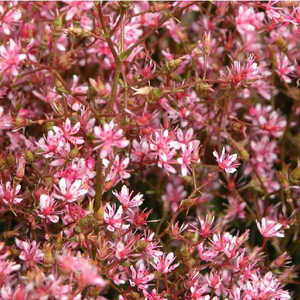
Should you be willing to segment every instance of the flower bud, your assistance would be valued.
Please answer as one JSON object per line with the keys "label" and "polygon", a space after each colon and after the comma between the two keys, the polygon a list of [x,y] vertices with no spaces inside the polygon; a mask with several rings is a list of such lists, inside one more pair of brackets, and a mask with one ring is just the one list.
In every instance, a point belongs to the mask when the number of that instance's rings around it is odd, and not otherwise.
{"label": "flower bud", "polygon": [[137,248],[138,252],[143,252],[146,248],[147,246],[147,242],[144,240],[139,240],[137,243]]}
{"label": "flower bud", "polygon": [[12,154],[8,154],[7,158],[6,159],[6,163],[7,167],[11,167],[15,165],[16,161],[15,163],[15,159],[13,155]]}
{"label": "flower bud", "polygon": [[45,124],[45,128],[48,130],[52,130],[53,125],[54,127],[54,122],[48,122]]}
{"label": "flower bud", "polygon": [[154,87],[148,86],[140,88],[137,89],[132,87],[132,88],[135,92],[134,95],[148,95],[152,92],[153,88]]}
{"label": "flower bud", "polygon": [[25,121],[27,120],[21,117],[17,117],[15,120],[14,125],[18,128],[26,126],[27,122]]}
{"label": "flower bud", "polygon": [[57,30],[61,28],[62,27],[63,21],[62,16],[58,16],[54,21],[53,24],[55,29]]}
{"label": "flower bud", "polygon": [[20,179],[24,177],[25,171],[26,161],[24,156],[23,155],[18,159],[17,166],[16,177]]}
{"label": "flower bud", "polygon": [[180,208],[188,208],[192,206],[195,202],[196,199],[194,198],[191,199],[189,198],[182,200],[180,204]]}
{"label": "flower bud", "polygon": [[0,158],[0,171],[4,169],[5,167],[6,161],[5,160],[1,155]]}
{"label": "flower bud", "polygon": [[71,150],[68,156],[71,160],[77,157],[79,153],[79,148],[75,147],[75,148]]}
{"label": "flower bud", "polygon": [[35,157],[34,155],[31,151],[27,150],[25,152],[25,160],[30,163],[32,163],[34,161]]}
{"label": "flower bud", "polygon": [[276,42],[277,45],[280,50],[286,54],[287,54],[288,50],[288,45],[286,40],[281,37],[279,37]]}
{"label": "flower bud", "polygon": [[103,97],[106,95],[107,95],[108,91],[99,77],[97,80],[97,81],[92,78],[89,78],[89,81],[91,85],[100,96]]}
{"label": "flower bud", "polygon": [[103,206],[99,208],[97,212],[96,212],[94,216],[95,216],[95,218],[99,221],[103,221],[104,219],[104,215],[105,207]]}
{"label": "flower bud", "polygon": [[45,264],[53,265],[54,261],[54,258],[52,252],[52,248],[51,250],[50,246],[47,246],[44,250],[44,260]]}
{"label": "flower bud", "polygon": [[211,40],[211,36],[210,32],[205,32],[203,36],[203,40],[204,52],[206,56],[210,55],[212,46]]}
{"label": "flower bud", "polygon": [[296,181],[300,180],[300,166],[297,167],[292,171],[290,176],[292,180]]}

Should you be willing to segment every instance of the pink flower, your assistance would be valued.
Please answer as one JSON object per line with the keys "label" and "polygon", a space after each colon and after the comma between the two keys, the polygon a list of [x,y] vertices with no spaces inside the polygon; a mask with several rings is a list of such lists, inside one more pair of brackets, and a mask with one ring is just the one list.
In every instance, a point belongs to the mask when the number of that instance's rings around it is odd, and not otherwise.
{"label": "pink flower", "polygon": [[134,251],[134,243],[138,240],[140,239],[140,235],[128,234],[127,233],[124,237],[124,240],[121,241],[121,240],[114,246],[115,250],[115,255],[118,260],[127,259],[129,258],[131,252]]}
{"label": "pink flower", "polygon": [[57,223],[59,221],[59,217],[56,215],[54,215],[55,211],[55,205],[54,201],[52,197],[45,194],[42,194],[40,197],[40,206],[38,214],[38,216],[46,220],[47,222],[50,221],[53,223]]}
{"label": "pink flower", "polygon": [[144,236],[141,240],[145,243],[145,247],[142,254],[142,257],[145,257],[146,259],[150,258],[152,259],[155,257],[159,257],[163,255],[163,252],[158,249],[161,248],[161,247],[158,242],[154,240],[154,232],[152,232],[149,230],[144,232]]}
{"label": "pink flower", "polygon": [[139,227],[143,226],[147,224],[147,219],[149,216],[151,212],[151,210],[147,210],[145,209],[141,211],[137,208],[136,209],[132,208],[133,209],[127,210],[126,214],[127,212],[128,221],[132,224],[137,227]]}
{"label": "pink flower", "polygon": [[174,253],[172,252],[168,253],[170,254],[159,256],[161,257],[154,257],[154,262],[152,265],[156,270],[157,271],[162,273],[165,274],[172,271],[179,266],[179,263],[172,265],[175,259]]}
{"label": "pink flower", "polygon": [[18,193],[19,193],[21,189],[21,185],[19,184],[14,187],[12,187],[11,182],[6,182],[5,186],[4,188],[3,184],[0,184],[0,201],[4,203],[5,205],[10,206],[12,205],[21,203],[23,200],[22,198],[16,197]]}
{"label": "pink flower", "polygon": [[61,256],[58,256],[58,260],[60,265],[60,268],[65,271],[73,273],[75,275],[76,279],[82,288],[91,285],[96,285],[102,287],[106,284],[103,278],[98,275],[98,271],[96,266],[91,264],[88,260],[84,258],[79,254],[75,256],[68,252],[64,252]]}
{"label": "pink flower", "polygon": [[52,88],[48,86],[43,86],[39,91],[37,90],[33,90],[32,92],[34,96],[43,101],[50,104],[55,110],[55,103],[59,101],[60,101],[61,97],[56,91],[55,88]]}
{"label": "pink flower", "polygon": [[238,14],[236,18],[237,29],[242,35],[250,31],[255,31],[259,29],[263,24],[264,17],[264,13],[263,12],[255,13],[254,8],[246,6],[247,5],[240,5],[238,9]]}
{"label": "pink flower", "polygon": [[219,253],[219,252],[211,247],[205,247],[203,242],[201,242],[197,247],[199,257],[203,260],[206,261],[213,261],[213,260]]}
{"label": "pink flower", "polygon": [[66,180],[66,178],[61,178],[59,182],[59,188],[55,186],[56,190],[57,189],[58,193],[55,193],[54,196],[55,198],[63,200],[70,203],[76,201],[84,196],[87,192],[87,187],[83,185],[82,181],[78,179],[73,181],[73,182],[69,180]]}
{"label": "pink flower", "polygon": [[217,161],[220,169],[224,169],[227,174],[230,174],[235,172],[237,167],[240,165],[237,161],[236,163],[235,161],[237,158],[237,154],[233,154],[231,155],[225,154],[225,147],[223,147],[222,150],[222,152],[220,156],[219,155],[215,150],[213,153],[213,154]]}
{"label": "pink flower", "polygon": [[38,245],[36,241],[32,241],[32,242],[28,240],[26,241],[22,241],[16,238],[15,242],[16,242],[17,247],[21,249],[22,250],[19,256],[19,258],[25,262],[25,265],[29,265],[32,266],[36,263],[40,263],[43,259],[44,255],[42,251],[38,249]]}
{"label": "pink flower", "polygon": [[150,292],[152,293],[145,291],[147,290],[143,290],[143,293],[145,297],[145,300],[167,300],[167,298],[165,298],[161,297],[157,291],[155,290],[157,289],[154,289]]}
{"label": "pink flower", "polygon": [[62,12],[66,12],[66,18],[65,16],[66,21],[69,21],[73,19],[76,14],[81,15],[84,10],[86,10],[91,9],[94,5],[94,3],[92,2],[86,1],[62,1],[67,5],[61,9]]}
{"label": "pink flower", "polygon": [[84,109],[82,104],[80,100],[83,99],[83,101],[86,97],[86,94],[88,90],[88,86],[84,84],[85,85],[79,85],[79,77],[75,75],[73,75],[73,79],[71,88],[72,94],[67,96],[67,101],[70,107],[75,111],[79,111]]}
{"label": "pink flower", "polygon": [[48,131],[47,137],[43,137],[35,144],[39,147],[45,158],[55,158],[55,160],[51,162],[52,167],[53,166],[58,166],[63,165],[65,161],[71,149],[70,150],[70,145],[64,137],[63,134],[62,130],[55,126],[54,125],[53,130]]}
{"label": "pink flower", "polygon": [[170,35],[176,43],[181,43],[184,37],[183,29],[180,24],[177,23],[177,25],[173,19],[168,20],[170,21],[165,22],[164,26],[168,29]]}
{"label": "pink flower", "polygon": [[193,159],[198,156],[198,145],[199,143],[196,144],[192,142],[190,142],[187,147],[183,147],[182,152],[178,158],[177,159],[178,164],[181,166],[181,172],[182,176],[185,176],[190,173],[190,168],[192,164],[192,161],[198,162],[200,161],[199,159],[195,160]]}
{"label": "pink flower", "polygon": [[243,292],[243,299],[265,299],[284,300],[292,299],[291,298],[288,292],[280,288],[280,281],[276,278],[272,272],[269,272],[263,275],[258,272],[252,274],[251,278],[241,285]]}
{"label": "pink flower", "polygon": [[12,281],[12,273],[19,270],[21,267],[21,265],[17,264],[6,259],[2,257],[0,257],[0,286],[2,287],[4,282],[10,282],[11,279]]}
{"label": "pink flower", "polygon": [[80,129],[80,122],[77,122],[72,128],[71,122],[69,118],[67,118],[64,125],[63,129],[60,128],[56,126],[52,127],[55,132],[59,132],[59,134],[63,136],[70,142],[74,144],[82,144],[84,143],[84,139],[81,137],[75,137],[74,135],[78,133]]}
{"label": "pink flower", "polygon": [[187,149],[190,144],[190,142],[199,142],[195,140],[192,140],[194,133],[194,132],[193,128],[189,128],[185,133],[180,129],[179,128],[176,132],[177,139],[180,144],[182,148],[183,149]]}
{"label": "pink flower", "polygon": [[11,40],[10,38],[8,47],[6,49],[2,44],[0,47],[0,71],[5,77],[5,75],[9,78],[16,76],[19,74],[18,67],[21,62],[26,58],[26,55],[21,53],[22,49],[20,43],[16,43],[12,38]]}
{"label": "pink flower", "polygon": [[107,203],[105,209],[104,215],[104,219],[105,223],[109,224],[107,227],[108,230],[112,232],[113,232],[117,229],[125,230],[129,228],[129,225],[123,224],[123,210],[122,206],[119,206],[118,210],[116,212],[116,205],[115,203],[109,204],[111,203]]}
{"label": "pink flower", "polygon": [[184,185],[179,180],[176,182],[173,181],[175,180],[170,180],[170,182],[168,182],[166,186],[166,190],[163,196],[162,195],[162,200],[167,202],[170,203],[171,210],[174,212],[178,209],[180,202],[186,197],[187,193],[184,189]]}
{"label": "pink flower", "polygon": [[109,123],[105,123],[103,126],[103,130],[100,126],[96,126],[94,129],[94,134],[96,138],[95,143],[99,144],[101,145],[96,146],[95,149],[101,148],[100,157],[103,158],[107,157],[109,154],[113,152],[113,147],[124,148],[128,146],[129,142],[126,138],[123,137],[123,130],[121,129],[117,129],[115,124],[113,120]]}
{"label": "pink flower", "polygon": [[0,5],[1,21],[1,30],[4,34],[8,36],[11,35],[14,25],[17,25],[22,16],[21,10],[17,8],[7,9],[5,10],[3,5]]}
{"label": "pink flower", "polygon": [[24,286],[19,284],[13,288],[11,287],[9,283],[7,285],[3,285],[0,292],[1,298],[3,300],[9,300],[13,299],[20,300],[24,300],[28,299],[26,291]]}
{"label": "pink flower", "polygon": [[221,75],[221,79],[225,82],[231,83],[232,86],[238,86],[247,84],[251,84],[252,81],[257,80],[261,77],[259,73],[259,69],[257,63],[254,62],[254,58],[251,54],[247,59],[246,63],[242,64],[238,61],[234,61],[233,66],[232,64],[231,68],[227,67],[227,73],[223,70],[221,70],[220,75]]}
{"label": "pink flower", "polygon": [[252,121],[254,125],[260,126],[259,127],[259,131],[262,132],[267,133],[277,138],[281,136],[282,135],[287,123],[286,119],[278,112],[273,110],[271,105],[265,106],[260,105],[262,104],[258,104],[254,107],[249,108],[249,115],[245,118]]}
{"label": "pink flower", "polygon": [[241,245],[244,241],[248,239],[248,230],[239,237],[231,235],[228,231],[222,234],[218,233],[219,234],[214,234],[211,243],[213,247],[212,251],[213,250],[224,253],[227,257],[233,259],[234,257],[235,259],[238,254],[238,250]]}
{"label": "pink flower", "polygon": [[111,161],[112,160],[113,160],[113,164],[112,165],[109,173],[105,180],[106,184],[105,188],[107,191],[107,186],[109,190],[112,186],[114,186],[121,180],[130,178],[130,174],[128,170],[126,168],[128,167],[129,163],[129,158],[127,157],[123,158],[125,159],[120,159],[119,155],[116,155],[115,158],[111,158],[111,160],[105,158],[104,157],[102,161],[106,171],[107,169],[110,165]]}
{"label": "pink flower", "polygon": [[133,162],[140,163],[145,163],[154,161],[155,157],[155,154],[151,152],[149,142],[147,139],[143,138],[138,142],[135,138],[132,143],[131,157],[130,157]]}
{"label": "pink flower", "polygon": [[261,225],[257,220],[256,222],[258,229],[263,236],[267,238],[276,237],[284,237],[284,232],[281,230],[280,229],[282,228],[282,224],[268,218],[265,217],[261,219]]}
{"label": "pink flower", "polygon": [[232,197],[230,197],[228,201],[229,202],[227,206],[226,217],[227,218],[230,220],[232,220],[236,218],[240,219],[244,219],[245,217],[245,210],[246,204],[247,203],[238,201],[236,198]]}
{"label": "pink flower", "polygon": [[191,229],[189,230],[193,232],[197,232],[204,238],[208,238],[215,230],[213,227],[214,220],[214,216],[208,215],[207,215],[205,219],[206,220],[204,220],[199,217],[198,218],[198,223],[200,224],[194,225],[195,224],[190,224]]}
{"label": "pink flower", "polygon": [[63,217],[63,223],[65,224],[69,224],[77,221],[83,218],[89,214],[91,212],[87,210],[85,210],[79,205],[77,204],[68,204],[64,212],[65,214]]}
{"label": "pink flower", "polygon": [[289,19],[287,15],[285,13],[283,8],[277,6],[276,8],[275,5],[280,1],[268,1],[265,5],[265,10],[267,15],[269,19],[273,20],[277,23],[285,23],[290,20]]}
{"label": "pink flower", "polygon": [[132,287],[137,286],[138,289],[145,289],[149,286],[148,282],[153,280],[155,276],[155,275],[149,272],[146,268],[143,260],[139,260],[136,264],[136,268],[135,268],[132,266],[130,266],[131,273],[131,277],[129,280],[130,284]]}
{"label": "pink flower", "polygon": [[176,169],[170,164],[172,164],[176,161],[173,160],[173,156],[175,155],[175,151],[169,151],[171,152],[161,153],[160,152],[158,163],[157,162],[158,167],[163,168],[165,169],[167,173],[176,174]]}
{"label": "pink flower", "polygon": [[119,193],[115,191],[113,193],[118,199],[124,208],[125,209],[129,207],[135,207],[140,206],[143,202],[143,196],[142,194],[138,194],[132,198],[131,199],[132,192],[129,193],[129,189],[124,185],[123,185],[120,193]]}
{"label": "pink flower", "polygon": [[288,75],[296,70],[295,66],[291,64],[287,56],[283,54],[277,54],[276,57],[277,64],[276,68],[276,72],[279,76],[281,80],[287,83],[291,83],[291,79],[286,75]]}

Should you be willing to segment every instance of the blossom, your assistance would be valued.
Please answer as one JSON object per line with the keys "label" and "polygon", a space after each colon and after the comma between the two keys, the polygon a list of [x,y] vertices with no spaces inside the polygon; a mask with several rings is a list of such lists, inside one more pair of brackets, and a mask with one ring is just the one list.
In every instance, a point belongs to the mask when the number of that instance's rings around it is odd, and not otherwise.
{"label": "blossom", "polygon": [[226,216],[229,220],[233,220],[235,218],[244,219],[245,217],[245,210],[246,204],[247,203],[238,201],[235,197],[230,197],[228,200],[229,203],[228,203],[227,207]]}
{"label": "blossom", "polygon": [[91,9],[93,7],[94,3],[92,2],[72,1],[62,1],[67,5],[61,9],[62,12],[66,12],[66,18],[65,16],[66,21],[69,21],[73,19],[76,14],[80,14],[85,10]]}
{"label": "blossom", "polygon": [[288,292],[281,289],[280,283],[271,272],[261,275],[257,272],[252,275],[250,280],[247,280],[244,284],[240,284],[243,290],[243,294],[245,299],[266,299],[283,300],[287,300],[291,298]]}
{"label": "blossom", "polygon": [[243,35],[250,31],[255,31],[261,27],[263,25],[264,13],[262,12],[255,13],[254,8],[246,6],[247,5],[240,5],[238,9],[238,14],[236,18],[237,30]]}
{"label": "blossom", "polygon": [[282,224],[268,218],[265,217],[261,219],[261,223],[260,224],[257,220],[256,222],[258,229],[262,235],[266,238],[277,237],[284,237],[284,232],[280,229],[282,228]]}
{"label": "blossom", "polygon": [[155,158],[155,154],[152,153],[150,149],[149,141],[147,139],[143,138],[139,141],[135,139],[134,139],[132,143],[131,159],[133,162],[140,163],[144,163],[153,161]]}
{"label": "blossom", "polygon": [[172,265],[175,259],[174,253],[172,252],[171,252],[166,255],[167,256],[163,255],[159,257],[154,257],[154,262],[152,265],[157,271],[162,273],[165,274],[172,271],[178,267],[179,265],[179,263],[174,264]]}
{"label": "blossom", "polygon": [[169,182],[167,183],[165,192],[162,197],[162,201],[167,201],[170,205],[172,211],[175,212],[178,208],[181,201],[186,197],[187,193],[184,189],[183,182],[180,181],[173,177],[171,177]]}
{"label": "blossom", "polygon": [[20,265],[8,260],[9,259],[1,258],[0,256],[0,286],[4,285],[3,284],[3,283],[8,282],[12,279],[13,272],[18,271],[21,267],[21,265]]}
{"label": "blossom", "polygon": [[16,197],[18,193],[19,193],[21,189],[21,185],[19,184],[17,184],[14,188],[11,184],[11,182],[6,182],[5,187],[4,185],[0,183],[0,201],[4,203],[6,205],[10,206],[14,204],[18,204],[22,202],[23,200],[22,198]]}
{"label": "blossom", "polygon": [[279,76],[281,80],[287,83],[290,83],[291,81],[291,80],[288,76],[288,75],[296,70],[295,66],[290,63],[288,57],[285,55],[281,54],[277,54],[276,59],[277,61],[276,72]]}
{"label": "blossom", "polygon": [[218,233],[219,234],[213,234],[213,237],[211,241],[211,245],[213,246],[213,250],[223,253],[229,258],[233,258],[237,257],[239,248],[244,241],[248,239],[248,231],[247,231],[239,237],[234,236],[232,235],[228,232],[226,232],[222,234]]}
{"label": "blossom", "polygon": [[53,126],[53,130],[59,135],[63,136],[70,142],[74,144],[82,144],[84,143],[84,139],[81,137],[75,137],[74,135],[78,133],[80,129],[80,122],[77,122],[72,128],[71,122],[69,118],[67,118],[64,124],[64,125],[63,129],[59,128],[61,127]]}
{"label": "blossom", "polygon": [[68,95],[67,97],[67,101],[69,105],[72,109],[73,111],[77,111],[85,109],[81,103],[81,100],[85,100],[86,98],[86,94],[88,90],[88,86],[86,84],[84,85],[79,85],[79,77],[75,75],[73,75],[73,79],[71,88],[70,89],[72,93],[72,95]]}
{"label": "blossom", "polygon": [[[127,179],[130,178],[130,174],[127,168],[129,164],[129,159],[130,158],[126,157],[122,160],[119,155],[116,155],[113,159],[112,157],[113,162],[112,167],[111,165],[110,171],[105,180],[106,183],[105,188],[105,190],[108,186],[108,189],[115,185],[121,180]],[[102,161],[105,168],[103,169],[107,170],[111,164],[111,161],[105,158],[104,157]]]}
{"label": "blossom", "polygon": [[136,264],[136,268],[135,268],[132,266],[130,266],[131,273],[131,277],[129,280],[130,284],[132,287],[137,286],[138,289],[145,289],[149,286],[148,282],[153,280],[155,276],[154,274],[149,272],[147,269],[143,260],[139,260]]}
{"label": "blossom", "polygon": [[0,72],[7,76],[9,79],[13,76],[17,76],[19,73],[18,68],[21,62],[26,58],[25,54],[21,53],[21,47],[19,42],[15,42],[13,39],[9,39],[9,44],[6,48],[2,45],[0,45]]}
{"label": "blossom", "polygon": [[145,297],[145,300],[167,300],[167,298],[164,298],[160,296],[156,290],[157,289],[154,289],[150,292],[152,293],[145,291],[147,290],[143,290],[143,293]]}
{"label": "blossom", "polygon": [[57,223],[59,221],[59,217],[56,215],[55,214],[55,206],[56,206],[54,202],[53,197],[45,194],[42,194],[40,197],[40,206],[38,212],[38,216],[46,220],[47,222],[50,221],[53,223]]}
{"label": "blossom", "polygon": [[102,277],[98,276],[98,271],[96,266],[91,264],[89,260],[84,258],[79,254],[75,256],[68,252],[64,252],[61,256],[58,256],[58,260],[61,268],[66,271],[73,273],[78,281],[78,282],[82,288],[91,285],[96,285],[102,287],[104,287],[106,284]]}
{"label": "blossom", "polygon": [[[195,159],[192,159],[196,156],[198,156],[198,147],[197,143],[196,145],[191,142],[188,145],[188,147],[183,149],[182,152],[178,158],[177,161],[181,167],[181,172],[182,176],[186,176],[190,171],[189,170],[193,160]],[[199,159],[195,161],[197,162],[201,161]]]}
{"label": "blossom", "polygon": [[134,244],[140,237],[139,235],[127,234],[124,237],[123,241],[119,241],[116,245],[113,245],[115,249],[115,255],[118,260],[120,260],[128,258],[133,251],[135,250],[134,245]]}
{"label": "blossom", "polygon": [[32,266],[36,263],[41,263],[44,257],[44,253],[40,250],[38,249],[38,245],[36,241],[32,241],[26,240],[28,241],[22,241],[16,238],[15,242],[16,242],[17,247],[21,249],[22,250],[19,256],[20,259],[24,261],[25,265],[32,265]]}
{"label": "blossom", "polygon": [[208,215],[207,215],[205,219],[206,220],[204,220],[199,217],[198,218],[199,227],[198,225],[190,224],[190,231],[195,232],[199,232],[199,233],[202,237],[207,238],[215,231],[213,227],[214,220],[214,216]]}
{"label": "blossom", "polygon": [[1,297],[1,299],[6,300],[16,299],[25,300],[26,298],[26,293],[25,289],[23,285],[19,285],[12,289],[9,283],[7,284],[2,286],[0,293]]}
{"label": "blossom", "polygon": [[54,187],[56,188],[58,192],[54,194],[55,198],[63,200],[70,203],[76,201],[84,196],[87,192],[87,187],[85,187],[82,181],[78,179],[73,181],[68,180],[65,178],[61,178],[59,181],[59,187]]}
{"label": "blossom", "polygon": [[143,202],[143,196],[142,194],[138,194],[132,198],[131,199],[132,192],[129,193],[129,189],[124,185],[123,185],[120,193],[119,193],[115,191],[113,193],[118,199],[122,205],[125,209],[129,207],[135,207],[140,206]]}
{"label": "blossom", "polygon": [[252,121],[255,126],[256,124],[259,128],[259,131],[273,136],[277,138],[281,136],[283,133],[286,126],[287,122],[284,116],[282,116],[280,112],[276,111],[273,110],[272,106],[268,105],[269,106],[262,106],[261,104],[257,104],[256,106],[250,108],[249,110],[249,114],[247,115],[247,119]]}
{"label": "blossom", "polygon": [[11,129],[13,126],[13,118],[9,115],[11,114],[6,114],[5,116],[4,111],[4,110],[2,106],[0,106],[0,130],[7,129]]}
{"label": "blossom", "polygon": [[256,62],[254,62],[254,58],[251,54],[247,59],[246,63],[242,64],[238,61],[234,61],[232,66],[230,67],[232,68],[227,67],[227,73],[223,70],[221,70],[221,77],[224,82],[229,82],[233,86],[238,86],[246,84],[250,84],[251,82],[259,79],[260,77],[259,72],[259,68]]}
{"label": "blossom", "polygon": [[107,227],[108,230],[112,232],[116,230],[116,229],[120,229],[124,230],[130,227],[128,226],[130,225],[123,224],[123,209],[120,205],[116,212],[116,205],[114,202],[113,204],[107,203],[105,208],[104,215],[104,219],[105,223],[109,224]]}
{"label": "blossom", "polygon": [[224,169],[227,174],[230,174],[235,172],[237,167],[239,166],[239,163],[235,161],[237,158],[237,154],[233,154],[231,155],[225,154],[225,147],[223,147],[222,150],[221,155],[218,154],[217,151],[214,151],[213,154],[217,161],[220,169]]}
{"label": "blossom", "polygon": [[102,128],[99,126],[94,127],[94,134],[96,138],[95,143],[100,144],[94,148],[96,149],[101,148],[100,155],[101,158],[104,158],[108,156],[113,151],[113,147],[124,148],[128,146],[129,142],[126,138],[123,137],[123,130],[117,128],[113,120],[109,123],[105,123]]}
{"label": "blossom", "polygon": [[58,130],[58,128],[54,126],[53,130],[49,130],[47,136],[48,137],[42,137],[36,144],[45,158],[56,158],[54,159],[56,160],[52,161],[51,165],[56,166],[62,165],[65,161],[68,155],[71,150],[70,145],[64,137],[61,130]]}
{"label": "blossom", "polygon": [[14,26],[17,25],[22,16],[21,10],[17,8],[12,8],[6,12],[3,5],[0,5],[1,21],[1,30],[4,34],[8,36],[11,35]]}

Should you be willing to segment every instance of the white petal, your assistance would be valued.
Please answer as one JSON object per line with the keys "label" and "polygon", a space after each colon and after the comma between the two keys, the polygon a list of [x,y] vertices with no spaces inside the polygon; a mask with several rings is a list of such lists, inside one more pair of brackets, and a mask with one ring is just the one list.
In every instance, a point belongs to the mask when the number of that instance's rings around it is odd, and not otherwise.
{"label": "white petal", "polygon": [[67,185],[66,180],[65,178],[61,178],[59,182],[60,191],[64,194],[66,194]]}

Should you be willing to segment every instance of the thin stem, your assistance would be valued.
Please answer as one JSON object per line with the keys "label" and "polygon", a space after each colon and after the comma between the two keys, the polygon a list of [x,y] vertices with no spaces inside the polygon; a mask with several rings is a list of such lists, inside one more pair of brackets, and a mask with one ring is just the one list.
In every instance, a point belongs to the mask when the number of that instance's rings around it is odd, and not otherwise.
{"label": "thin stem", "polygon": [[94,210],[95,212],[99,210],[99,209],[102,205],[102,192],[103,194],[102,187],[103,176],[102,167],[102,158],[101,160],[99,153],[98,155],[96,165],[96,192],[94,206]]}
{"label": "thin stem", "polygon": [[119,61],[116,66],[114,77],[113,86],[111,95],[109,103],[110,110],[112,113],[115,102],[117,91],[120,74],[120,70],[121,64]]}

